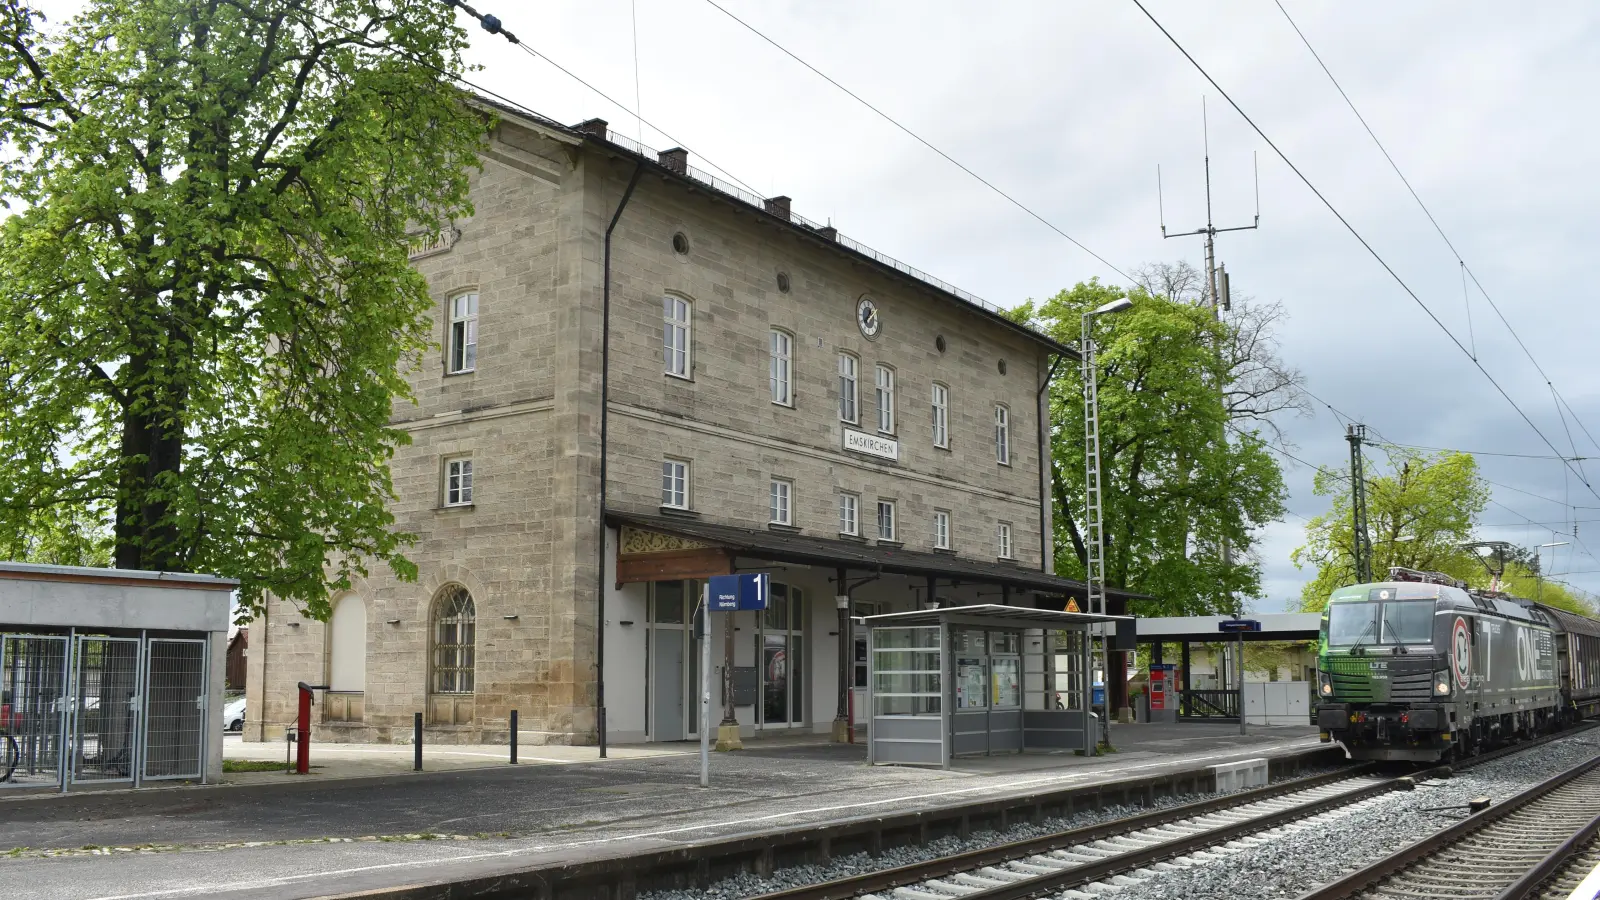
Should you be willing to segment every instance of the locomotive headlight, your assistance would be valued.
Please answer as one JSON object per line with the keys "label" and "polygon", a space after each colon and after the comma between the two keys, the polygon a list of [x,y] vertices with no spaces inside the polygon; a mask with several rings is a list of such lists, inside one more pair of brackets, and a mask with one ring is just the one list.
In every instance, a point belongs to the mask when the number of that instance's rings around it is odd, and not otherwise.
{"label": "locomotive headlight", "polygon": [[1332,688],[1331,681],[1326,673],[1319,672],[1318,677],[1320,694],[1326,697],[1332,695]]}
{"label": "locomotive headlight", "polygon": [[1434,680],[1433,691],[1436,696],[1448,696],[1451,692],[1451,684],[1449,673],[1445,671],[1435,672]]}

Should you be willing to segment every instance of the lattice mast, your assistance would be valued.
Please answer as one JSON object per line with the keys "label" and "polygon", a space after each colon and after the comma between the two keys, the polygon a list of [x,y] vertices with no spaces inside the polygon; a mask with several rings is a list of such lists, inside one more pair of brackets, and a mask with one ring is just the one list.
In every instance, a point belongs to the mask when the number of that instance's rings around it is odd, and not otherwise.
{"label": "lattice mast", "polygon": [[1351,447],[1350,475],[1352,484],[1352,523],[1353,531],[1352,548],[1356,573],[1356,583],[1372,583],[1372,552],[1369,532],[1362,449],[1366,431],[1365,425],[1352,424],[1347,426],[1347,439]]}

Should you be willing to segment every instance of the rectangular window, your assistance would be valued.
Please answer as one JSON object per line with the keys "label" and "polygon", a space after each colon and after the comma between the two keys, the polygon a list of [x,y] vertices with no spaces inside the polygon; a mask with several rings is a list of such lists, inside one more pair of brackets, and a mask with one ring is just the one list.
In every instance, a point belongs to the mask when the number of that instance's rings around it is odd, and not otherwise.
{"label": "rectangular window", "polygon": [[997,534],[998,556],[1004,559],[1013,559],[1012,532],[1010,523],[1001,522],[997,526]]}
{"label": "rectangular window", "polygon": [[445,464],[445,506],[465,506],[473,504],[473,461],[469,456],[447,460]]}
{"label": "rectangular window", "polygon": [[894,370],[880,364],[876,369],[876,398],[878,414],[878,431],[885,434],[893,434],[895,425],[895,405]]}
{"label": "rectangular window", "polygon": [[948,419],[949,389],[945,385],[935,382],[932,386],[931,394],[932,426],[933,443],[935,447],[945,448],[949,446],[948,437]]}
{"label": "rectangular window", "polygon": [[879,500],[877,506],[878,537],[882,540],[893,541],[897,540],[896,534],[895,505],[893,501]]}
{"label": "rectangular window", "polygon": [[840,419],[851,424],[858,422],[858,360],[852,354],[840,353],[838,360]]}
{"label": "rectangular window", "polygon": [[478,293],[469,293],[450,299],[450,316],[448,354],[448,374],[456,374],[475,371],[478,324]]}
{"label": "rectangular window", "polygon": [[1009,410],[1003,406],[997,406],[995,414],[995,434],[997,461],[1002,464],[1010,465],[1009,449]]}
{"label": "rectangular window", "polygon": [[770,333],[770,357],[769,378],[772,403],[788,406],[793,405],[792,381],[792,360],[793,338],[786,332],[774,329]]}
{"label": "rectangular window", "polygon": [[943,510],[936,510],[934,516],[934,545],[936,549],[950,549],[950,512]]}
{"label": "rectangular window", "polygon": [[792,490],[792,482],[784,479],[772,479],[770,486],[769,504],[770,514],[770,522],[775,524],[792,525],[792,508],[791,504]]}
{"label": "rectangular window", "polygon": [[840,492],[839,497],[839,532],[844,535],[859,535],[858,510],[859,498],[854,494]]}
{"label": "rectangular window", "polygon": [[689,303],[681,298],[668,295],[663,298],[664,323],[663,336],[665,374],[686,378],[690,377],[691,368],[690,349],[691,327],[691,309]]}
{"label": "rectangular window", "polygon": [[688,509],[689,464],[684,461],[665,459],[662,466],[662,506],[680,509]]}

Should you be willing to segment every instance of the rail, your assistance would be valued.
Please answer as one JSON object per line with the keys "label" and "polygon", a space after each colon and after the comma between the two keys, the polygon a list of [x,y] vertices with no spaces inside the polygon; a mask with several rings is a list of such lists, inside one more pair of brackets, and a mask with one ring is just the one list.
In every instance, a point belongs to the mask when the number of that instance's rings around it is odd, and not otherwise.
{"label": "rail", "polygon": [[1239,717],[1240,694],[1239,690],[1185,689],[1180,692],[1180,716],[1186,718],[1228,718],[1235,719]]}
{"label": "rail", "polygon": [[[1460,885],[1455,896],[1492,898],[1496,900],[1524,900],[1600,829],[1600,755],[1584,762],[1328,884],[1301,895],[1300,900],[1345,900],[1356,897],[1417,897],[1415,882],[1434,884],[1461,874],[1459,857],[1464,854],[1472,858],[1471,885]],[[1569,787],[1579,794],[1580,826],[1546,853],[1539,854],[1540,829],[1530,828],[1533,818],[1547,828],[1562,817],[1575,815],[1571,809],[1561,809],[1559,793]],[[1540,808],[1528,822],[1506,820],[1543,803],[1555,809]],[[1536,863],[1529,867],[1517,859],[1532,851]],[[1497,848],[1513,849],[1514,856],[1496,856]],[[1475,838],[1478,845],[1469,852],[1461,845]],[[1507,825],[1502,834],[1494,830],[1501,824]]]}

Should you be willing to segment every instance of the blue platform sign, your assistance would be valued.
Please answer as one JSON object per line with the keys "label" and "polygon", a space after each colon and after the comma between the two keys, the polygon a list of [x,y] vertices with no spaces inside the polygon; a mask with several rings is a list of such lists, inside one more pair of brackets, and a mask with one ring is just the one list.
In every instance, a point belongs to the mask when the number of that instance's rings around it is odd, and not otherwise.
{"label": "blue platform sign", "polygon": [[1258,620],[1240,619],[1232,619],[1219,621],[1219,631],[1227,633],[1248,632],[1258,632],[1262,630],[1261,624]]}
{"label": "blue platform sign", "polygon": [[766,573],[748,573],[735,575],[711,576],[709,584],[711,609],[715,611],[762,610],[767,608],[770,595],[770,576]]}

